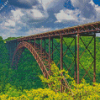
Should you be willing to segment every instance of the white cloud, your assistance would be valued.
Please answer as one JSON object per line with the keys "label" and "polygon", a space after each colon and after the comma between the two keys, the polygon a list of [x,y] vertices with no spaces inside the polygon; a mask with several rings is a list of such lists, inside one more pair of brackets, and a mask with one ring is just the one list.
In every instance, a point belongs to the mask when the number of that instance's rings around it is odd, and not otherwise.
{"label": "white cloud", "polygon": [[34,10],[31,10],[32,15],[34,18],[35,19],[43,18],[44,17],[42,13],[38,10],[36,9],[32,9]]}
{"label": "white cloud", "polygon": [[14,36],[27,35],[31,34],[32,31],[32,34],[38,33],[50,30],[50,28],[42,28],[44,27],[40,28],[32,28],[35,30],[31,31],[32,30],[30,26],[29,27],[29,23],[32,23],[33,26],[33,23],[38,22],[40,22],[46,19],[47,17],[48,19],[48,13],[46,11],[42,11],[37,8],[39,7],[33,6],[32,9],[22,9],[16,8],[15,10],[11,10],[11,12],[9,12],[9,16],[5,17],[0,16],[2,17],[0,17],[0,21],[3,21],[0,23],[1,29],[0,27],[1,32],[0,30],[0,36],[3,36],[3,38],[6,38],[10,36]]}
{"label": "white cloud", "polygon": [[39,22],[43,21],[48,18],[49,15],[48,14],[46,10],[42,10],[38,7],[40,7],[40,5],[38,6],[33,6],[32,9],[24,9],[20,10],[22,11],[23,14],[24,12],[24,15],[21,19],[22,22],[25,23],[30,23]]}
{"label": "white cloud", "polygon": [[94,4],[93,0],[91,0],[90,3],[91,5],[95,6],[95,2]]}
{"label": "white cloud", "polygon": [[[83,7],[84,5],[85,4],[90,2],[92,0],[71,0],[73,6],[76,7]],[[83,5],[80,5],[81,4]]]}
{"label": "white cloud", "polygon": [[7,20],[9,21],[5,22],[5,26],[15,27],[15,22],[11,20]]}
{"label": "white cloud", "polygon": [[56,1],[52,0],[42,0],[39,2],[43,4],[42,5],[45,10],[49,9],[51,4],[52,4],[52,8],[54,4],[54,3],[60,0],[54,0]]}
{"label": "white cloud", "polygon": [[[96,17],[96,13],[95,8],[93,5],[93,2],[90,0],[71,0],[72,5],[76,8],[79,8],[80,12],[81,10],[81,15],[86,18],[90,19],[91,18],[95,18]],[[92,3],[91,4],[91,2],[92,2]]]}
{"label": "white cloud", "polygon": [[17,23],[20,23],[20,19],[24,14],[20,11],[22,10],[18,9],[16,10],[11,10],[11,13],[10,18],[6,19],[5,24],[5,26],[10,27],[15,27]]}
{"label": "white cloud", "polygon": [[46,11],[42,11],[42,13],[39,9],[38,11],[38,7],[33,6],[33,8],[31,9],[19,9],[11,10],[11,12],[10,17],[6,19],[5,24],[6,27],[17,27],[19,29],[18,27],[21,26],[22,27],[26,25],[27,23],[27,25],[31,23],[44,21],[47,17],[48,19],[48,13]]}
{"label": "white cloud", "polygon": [[0,36],[2,36],[5,40],[5,38],[13,36],[11,37],[16,36],[18,35],[14,33],[18,30],[11,28],[7,27],[6,28],[5,23],[1,23],[3,24],[0,24]]}
{"label": "white cloud", "polygon": [[27,32],[25,33],[28,35],[36,34],[45,32],[53,30],[50,28],[44,28],[44,26],[43,26],[39,28],[35,28],[31,29]]}
{"label": "white cloud", "polygon": [[100,6],[94,3],[93,0],[91,0],[90,3],[94,8],[95,9],[96,17],[95,19],[91,18],[89,19],[83,18],[81,15],[82,18],[80,19],[87,22],[91,22],[100,21]]}
{"label": "white cloud", "polygon": [[68,9],[64,9],[60,10],[60,12],[55,14],[55,16],[57,19],[56,23],[57,22],[59,22],[63,23],[64,21],[64,23],[70,21],[78,22],[79,24],[83,24],[91,22],[98,21],[100,20],[100,6],[99,6],[95,4],[94,4],[93,0],[80,0],[82,1],[78,0],[77,1],[75,0],[71,0],[72,5],[77,9],[72,10]]}
{"label": "white cloud", "polygon": [[96,5],[95,7],[96,11],[96,16],[97,14],[95,21],[100,21],[100,6]]}
{"label": "white cloud", "polygon": [[45,12],[41,12],[40,10],[36,9],[32,8],[34,9],[26,10],[25,15],[26,17],[26,15],[32,19],[42,19],[48,17],[48,14]]}
{"label": "white cloud", "polygon": [[61,10],[60,13],[55,14],[55,15],[57,19],[56,23],[57,22],[61,22],[70,21],[68,20],[73,21],[78,21],[78,19],[77,15],[80,13],[79,10],[75,9],[77,10],[72,10],[66,9],[68,10],[63,11],[65,10]]}
{"label": "white cloud", "polygon": [[17,21],[21,18],[19,17],[22,17],[24,15],[21,11],[21,9],[16,9],[18,10],[11,10],[12,16],[10,17]]}
{"label": "white cloud", "polygon": [[97,13],[100,13],[100,6],[96,6],[95,8]]}
{"label": "white cloud", "polygon": [[40,0],[40,2],[45,10],[50,11],[57,13],[58,12],[62,9],[64,8],[64,2],[67,0],[42,0],[42,4]]}

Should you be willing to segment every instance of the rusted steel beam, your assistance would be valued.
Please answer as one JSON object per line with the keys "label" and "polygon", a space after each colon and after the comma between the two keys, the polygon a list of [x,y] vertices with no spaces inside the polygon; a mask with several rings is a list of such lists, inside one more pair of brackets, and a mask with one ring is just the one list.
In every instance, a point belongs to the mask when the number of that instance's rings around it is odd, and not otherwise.
{"label": "rusted steel beam", "polygon": [[92,38],[87,46],[86,45],[82,39],[81,36],[80,38],[84,45],[86,49],[84,50],[79,59],[80,59],[86,50],[88,50],[92,57],[93,58],[94,58],[92,54],[88,48],[89,44],[92,42],[93,38]]}
{"label": "rusted steel beam", "polygon": [[34,47],[35,49],[36,40],[35,38],[34,41]]}
{"label": "rusted steel beam", "polygon": [[[70,70],[70,67],[71,69],[73,62],[74,64],[76,57],[75,59],[75,54],[71,51],[70,47],[74,40],[76,39],[75,36],[74,36],[72,41],[70,43],[68,47],[67,43],[63,40],[63,41],[67,47],[67,48],[63,54],[63,58],[65,56],[66,59],[65,53],[66,54],[67,51],[69,50],[73,56],[74,58],[74,59],[70,65],[68,69],[66,65],[64,62],[63,62],[65,66],[68,70],[71,75],[73,76]],[[75,71],[75,68],[74,69]],[[74,73],[75,75],[75,72]],[[75,76],[74,77],[75,79]]]}
{"label": "rusted steel beam", "polygon": [[30,40],[28,39],[42,38],[40,37],[46,38],[50,36],[50,37],[54,37],[62,35],[76,34],[77,34],[77,32],[78,30],[76,29],[79,29],[79,33],[84,33],[88,32],[86,33],[92,32],[99,33],[100,31],[100,26],[99,28],[100,24],[100,20],[99,22],[91,23],[82,25],[74,26],[75,27],[70,27],[66,28],[53,31],[51,31],[39,34],[29,36],[20,38],[19,39],[11,40],[13,41],[18,40],[19,41]]}
{"label": "rusted steel beam", "polygon": [[79,32],[77,35],[77,84],[79,84]]}
{"label": "rusted steel beam", "polygon": [[[55,48],[52,53],[53,55],[54,53],[54,52],[56,49],[58,53],[59,52],[60,55],[60,51],[57,47],[59,46],[59,44],[58,42],[56,46],[54,42],[53,44],[55,47]],[[60,63],[60,59],[59,59],[56,65],[58,66]],[[60,42],[60,41],[59,40],[59,42]]]}
{"label": "rusted steel beam", "polygon": [[[67,50],[63,53],[63,57],[64,57],[68,49],[69,49],[71,53],[73,56],[74,57],[75,57],[73,53],[70,49],[71,44],[73,43],[74,39],[73,39],[69,45],[68,47],[67,43],[63,40],[63,41],[66,45],[67,46]],[[64,62],[63,62],[66,67],[72,76],[71,70],[70,72],[70,67],[71,67],[74,61],[74,59],[69,68],[68,68]],[[57,48],[57,46],[54,47],[58,50],[59,54],[60,52]],[[59,60],[58,63],[55,65],[59,66],[57,65],[61,62]],[[75,36],[74,37],[75,39]],[[54,45],[55,45],[55,44],[54,43]],[[53,52],[54,52],[54,51],[53,50]]]}
{"label": "rusted steel beam", "polygon": [[81,63],[82,62],[79,62],[82,67],[85,71],[86,72],[84,76],[83,75],[83,79],[87,73],[91,80],[93,79],[91,77],[88,73],[88,71],[91,67],[93,63],[94,62],[90,63],[92,64],[90,65],[88,70],[85,69]]}
{"label": "rusted steel beam", "polygon": [[55,48],[53,52],[53,54],[56,49],[59,53],[60,52],[57,48],[59,44],[59,42],[56,46],[53,42],[53,44],[55,47]]}
{"label": "rusted steel beam", "polygon": [[93,82],[96,82],[96,34],[94,32],[94,69],[93,78]]}
{"label": "rusted steel beam", "polygon": [[46,49],[46,39],[44,39],[44,49]]}
{"label": "rusted steel beam", "polygon": [[76,35],[75,38],[75,58],[74,56],[75,63],[74,74],[74,78],[76,82],[76,78],[77,72],[76,74],[77,69],[76,62],[76,50],[77,52],[76,47]]}
{"label": "rusted steel beam", "polygon": [[71,70],[69,69],[65,63],[64,61],[63,63],[69,72],[70,72],[71,76],[72,76]]}
{"label": "rusted steel beam", "polygon": [[13,62],[16,56],[17,56],[17,60],[18,60],[20,55],[19,54],[23,53],[21,52],[17,52],[22,49],[21,48],[25,47],[26,48],[30,51],[38,63],[42,71],[43,71],[42,68],[43,70],[42,66],[43,68],[44,66],[44,72],[42,73],[46,75],[47,78],[49,74],[47,70],[46,71],[46,66],[44,64],[44,63],[41,58],[37,52],[33,47],[31,44],[31,43],[26,42],[22,42],[20,43],[19,44],[15,52],[14,53],[12,64],[12,66],[14,62]]}
{"label": "rusted steel beam", "polygon": [[66,51],[64,52],[64,56],[69,49],[71,53],[74,57],[74,55],[73,53],[70,49],[70,47],[74,40],[74,38],[69,45],[68,47],[67,43],[63,40],[67,47]]}
{"label": "rusted steel beam", "polygon": [[[63,70],[63,36],[61,34],[60,39],[60,69]],[[62,84],[61,86],[61,90],[60,90],[62,93]],[[61,77],[63,74],[64,73],[61,73]],[[61,84],[63,81],[64,80],[61,80]]]}
{"label": "rusted steel beam", "polygon": [[[86,72],[82,78],[83,79],[86,75],[87,74],[90,78],[92,80],[91,76],[88,74],[89,69],[91,68],[94,61],[92,61],[92,62],[88,69],[86,70],[81,63],[80,63],[83,68],[85,71]],[[82,79],[80,82],[81,84]]]}
{"label": "rusted steel beam", "polygon": [[80,34],[80,36],[94,36],[92,35],[88,35],[90,34],[84,35],[86,34]]}
{"label": "rusted steel beam", "polygon": [[[85,52],[87,49],[88,51],[91,55],[94,60],[94,57],[88,48],[89,44],[91,43],[94,37],[94,35],[92,35],[93,38],[91,39],[87,46],[86,45],[82,39],[80,36],[80,38],[83,43],[85,47],[86,48],[80,56],[79,59],[80,60],[82,56]],[[84,76],[82,77],[83,79],[86,75],[86,74],[90,77],[91,81],[92,79],[88,73],[88,72],[91,67],[94,61],[93,59],[93,61],[89,67],[89,69],[87,70],[85,69],[81,63],[80,61],[79,63],[85,71],[86,72]],[[81,81],[78,83],[81,83],[82,79]]]}
{"label": "rusted steel beam", "polygon": [[49,73],[51,73],[51,65],[50,67],[51,59],[51,54],[50,56],[51,53],[50,46],[51,48],[50,44],[51,38],[49,36]]}
{"label": "rusted steel beam", "polygon": [[42,56],[42,37],[41,39],[41,43],[40,47],[41,53],[41,58]]}

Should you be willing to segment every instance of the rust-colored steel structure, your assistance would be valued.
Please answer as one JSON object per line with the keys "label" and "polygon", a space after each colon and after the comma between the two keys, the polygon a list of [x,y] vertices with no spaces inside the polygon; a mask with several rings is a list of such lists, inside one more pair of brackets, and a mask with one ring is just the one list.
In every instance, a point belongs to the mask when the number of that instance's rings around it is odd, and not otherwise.
{"label": "rust-colored steel structure", "polygon": [[[78,85],[81,81],[79,75],[80,75],[79,71],[80,65],[85,70],[86,74],[82,77],[84,78],[87,74],[93,82],[96,82],[96,33],[100,33],[100,22],[93,22],[95,23],[90,23],[67,28],[56,30],[34,35],[24,37],[9,41],[7,41],[8,46],[9,48],[10,54],[10,59],[12,59],[12,62],[11,67],[15,66],[16,70],[17,68],[18,60],[19,60],[22,53],[25,48],[27,48],[32,54],[36,60],[39,65],[40,68],[44,76],[48,79],[48,77],[51,73],[50,68],[52,60],[53,62],[55,57],[54,55],[55,51],[59,53],[59,57],[55,59],[58,60],[56,59],[60,58],[58,62],[57,61],[56,65],[61,67],[58,68],[63,69],[63,66],[67,66],[66,67],[70,74],[72,74],[70,69],[73,63],[75,63],[74,68],[74,78]],[[89,52],[93,59],[93,60],[88,70],[85,69],[81,63],[80,60],[82,56],[86,50]],[[72,55],[73,55],[74,59],[69,67],[69,69],[63,59],[65,57],[66,53],[69,50]],[[82,39],[81,36],[91,36],[93,37],[87,46],[86,45]],[[94,38],[94,57],[88,48],[89,45]],[[83,43],[86,49],[85,49],[81,55],[81,56],[79,56],[79,52],[80,46],[79,39]],[[60,91],[63,92],[65,86],[68,87],[66,83],[66,81],[65,77],[61,82],[62,83]],[[89,76],[88,72],[92,65],[94,66],[93,71],[93,78],[90,76]],[[68,47],[68,45],[63,38],[66,38],[67,41],[67,36],[69,39],[69,37],[73,38],[73,39]],[[75,42],[75,51],[74,54],[70,48],[70,47],[74,40]],[[55,46],[54,39],[60,39],[60,42],[56,45]],[[63,50],[63,43],[65,44],[67,48],[65,52]],[[14,44],[17,46],[13,47],[13,45]],[[14,49],[14,50],[12,53],[12,49]],[[63,74],[64,73],[60,74],[63,75]],[[64,81],[65,83],[63,83]]]}

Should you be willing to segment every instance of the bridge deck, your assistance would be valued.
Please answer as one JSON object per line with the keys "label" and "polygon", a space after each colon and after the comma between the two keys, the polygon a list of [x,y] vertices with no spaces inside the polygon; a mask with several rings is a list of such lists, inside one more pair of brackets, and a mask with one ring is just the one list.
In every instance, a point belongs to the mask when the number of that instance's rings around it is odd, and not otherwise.
{"label": "bridge deck", "polygon": [[[16,41],[17,40],[18,41],[29,40],[37,38],[43,38],[52,37],[56,37],[62,35],[71,35],[79,33],[88,33],[92,32],[99,33],[100,31],[100,21],[96,22],[80,25],[71,27],[70,27],[62,29],[51,31],[38,34],[36,34],[28,36],[23,37],[18,39],[12,40],[10,41]],[[9,42],[8,40],[7,42]]]}

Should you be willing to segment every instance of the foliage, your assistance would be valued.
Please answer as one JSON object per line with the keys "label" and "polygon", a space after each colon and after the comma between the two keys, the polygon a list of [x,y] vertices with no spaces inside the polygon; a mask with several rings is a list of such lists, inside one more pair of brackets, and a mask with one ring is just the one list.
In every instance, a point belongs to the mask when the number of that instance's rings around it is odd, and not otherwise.
{"label": "foliage", "polygon": [[[71,91],[69,91],[68,93],[64,92],[62,93],[53,91],[54,88],[49,88],[49,89],[47,88],[43,89],[41,88],[28,90],[24,89],[23,92],[19,91],[15,91],[17,90],[9,84],[7,85],[5,89],[8,89],[5,91],[8,91],[4,94],[1,94],[0,97],[1,100],[20,100],[18,99],[25,100],[99,100],[100,98],[100,84],[96,83],[93,84],[96,86],[93,86],[88,83],[85,83],[87,82],[83,79],[81,84],[76,84],[74,79],[72,78],[68,75],[68,71],[60,70],[57,68],[57,65],[56,67],[54,63],[51,68],[51,70],[53,73],[53,74],[51,77],[50,75],[48,80],[43,77],[40,76],[40,78],[41,78],[43,82],[50,83],[54,82],[53,83],[52,86],[56,88],[57,90],[58,81],[60,85],[60,83],[59,78],[61,81],[61,78],[59,74],[61,74],[61,72],[65,72],[67,74],[65,75],[67,79],[70,78],[72,79],[71,83],[72,87],[71,87]],[[53,80],[57,78],[58,79],[57,81]],[[72,91],[74,95],[71,94],[71,92]],[[56,75],[54,74],[57,73]]]}
{"label": "foliage", "polygon": [[[73,80],[73,78],[72,78],[68,75],[68,71],[66,71],[63,69],[64,70],[59,70],[59,69],[54,62],[52,62],[51,67],[51,71],[52,75],[50,75],[48,79],[45,78],[41,75],[39,75],[39,76],[42,81],[43,82],[44,82],[51,85],[50,88],[52,90],[56,92],[60,91],[61,81],[59,80],[63,80],[61,79],[65,78],[67,82],[67,79]],[[64,76],[61,76],[61,73],[64,73]]]}
{"label": "foliage", "polygon": [[20,38],[22,37],[8,37],[8,38],[3,41],[8,41]]}
{"label": "foliage", "polygon": [[[57,67],[56,65],[57,63],[60,58],[60,54],[59,49],[60,49],[60,45],[58,45],[56,48],[54,45],[54,49],[58,48],[58,52],[56,49],[54,52],[54,62],[56,63],[52,63],[51,72],[52,70],[52,75],[51,77],[50,75],[48,80],[41,76],[43,74],[42,73],[39,67],[31,53],[26,49],[25,50],[22,54],[22,55],[18,64],[18,70],[14,70],[10,68],[10,64],[8,52],[6,48],[6,43],[5,45],[4,41],[1,36],[0,39],[0,83],[0,99],[3,100],[68,100],[73,100],[74,97],[74,100],[99,100],[100,98],[100,84],[98,83],[94,83],[95,86],[92,86],[92,83],[93,84],[87,74],[85,77],[85,81],[84,78],[81,84],[76,84],[74,79],[72,78],[73,76],[67,71],[68,69],[63,64],[64,70],[59,70],[60,63]],[[100,58],[100,39],[98,36],[96,39],[96,54],[97,52],[96,59],[96,81],[99,82],[100,82],[100,78],[99,80],[100,74],[100,60],[99,62]],[[80,61],[86,70],[88,69],[93,59],[89,53],[89,52],[87,49],[81,58]],[[70,51],[74,52],[75,47],[74,46],[75,43],[73,42],[70,47],[70,50],[69,49],[63,58],[63,59],[68,68],[72,62],[73,59],[74,61],[74,58],[71,52]],[[65,81],[68,81],[69,86],[71,89],[71,91],[68,89],[65,90],[64,93],[59,93],[61,82],[60,80],[65,77],[61,77],[61,75],[62,71],[67,80]],[[70,38],[64,38],[65,42],[64,41],[63,48],[64,52],[65,52],[67,48],[66,44],[70,44],[71,40]],[[86,72],[82,67],[80,64],[80,81]],[[81,40],[80,41],[80,56],[85,49],[85,47]],[[91,40],[91,37],[82,37],[83,41],[87,44],[89,43],[89,40]],[[92,54],[94,52],[93,45],[93,40],[92,42],[89,46],[89,49]],[[92,77],[93,77],[93,64],[89,71],[89,75]],[[74,62],[73,65],[70,69],[73,74],[74,74]],[[54,39],[54,43],[56,44],[58,43],[59,44],[59,39]],[[52,86],[48,89],[47,85],[44,85],[48,83]],[[13,38],[9,38],[5,41],[16,39],[15,37]],[[46,52],[49,52],[48,48]],[[40,77],[42,80],[41,82]],[[88,83],[91,83],[91,86],[90,84]],[[73,93],[74,95],[71,94]]]}
{"label": "foliage", "polygon": [[32,88],[34,88],[35,89],[40,87],[43,88],[45,87],[43,83],[42,85],[42,83],[38,76],[39,74],[43,74],[42,73],[37,63],[31,53],[30,53],[26,48],[22,54],[21,58],[18,65],[18,70],[14,70],[10,68],[10,64],[8,52],[6,46],[6,45],[3,41],[2,36],[0,39],[0,77],[1,75],[0,80],[0,92],[6,93],[4,92],[7,91],[5,88],[8,83],[12,85],[11,86],[17,87],[15,88],[18,90],[24,91],[22,90],[24,89],[28,89],[28,90]]}
{"label": "foliage", "polygon": [[[42,76],[39,77],[43,80],[41,81],[44,82],[48,84],[49,83],[51,83],[51,85],[50,89],[54,91],[55,91],[56,88],[58,90],[61,84],[61,81],[60,80],[64,77],[60,77],[61,73],[64,72],[65,72],[66,80],[69,78],[72,80],[70,86],[71,84],[71,91],[68,92],[69,95],[66,94],[66,96],[67,96],[72,99],[73,98],[76,100],[82,100],[80,99],[85,100],[99,100],[100,98],[100,84],[98,83],[93,83],[93,86],[88,83],[86,83],[85,79],[82,79],[82,83],[78,84],[76,84],[75,80],[68,75],[68,71],[63,70],[59,70],[57,66],[54,64],[51,66],[51,70],[53,74],[52,76],[49,76],[49,79],[47,79]],[[62,98],[63,100],[65,99],[63,98]],[[58,92],[57,90],[56,92]],[[73,96],[72,94],[73,92]]]}

